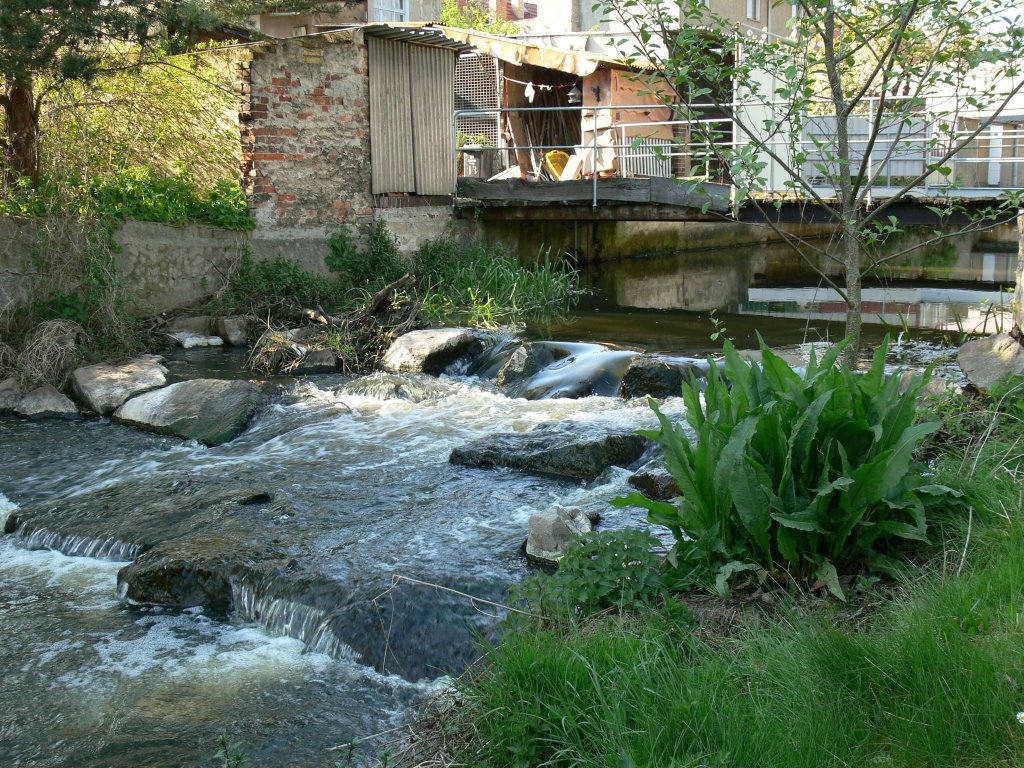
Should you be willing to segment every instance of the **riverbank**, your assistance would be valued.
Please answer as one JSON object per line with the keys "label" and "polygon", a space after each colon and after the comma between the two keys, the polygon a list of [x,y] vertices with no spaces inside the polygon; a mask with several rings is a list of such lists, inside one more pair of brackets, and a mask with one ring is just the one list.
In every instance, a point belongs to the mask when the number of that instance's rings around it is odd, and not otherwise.
{"label": "riverbank", "polygon": [[1020,559],[1024,538],[1019,485],[1021,427],[1020,395],[978,399],[971,407],[942,405],[943,429],[929,447],[934,481],[963,490],[970,511],[952,508],[930,520],[929,539],[895,582],[865,577],[850,594],[850,604],[810,597],[801,591],[755,591],[727,602],[669,600],[658,609],[603,612],[601,616],[551,622],[519,621],[486,656],[483,667],[459,684],[457,702],[440,722],[451,764],[587,766],[880,766],[1016,766],[1024,759],[1023,709],[1024,564]]}

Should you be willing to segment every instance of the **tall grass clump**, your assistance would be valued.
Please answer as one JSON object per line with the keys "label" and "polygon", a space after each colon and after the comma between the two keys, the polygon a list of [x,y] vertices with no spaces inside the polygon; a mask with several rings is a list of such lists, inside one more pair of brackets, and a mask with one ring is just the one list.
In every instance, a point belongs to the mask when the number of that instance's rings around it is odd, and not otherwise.
{"label": "tall grass clump", "polygon": [[552,256],[550,250],[543,251],[534,263],[524,264],[504,245],[479,242],[468,245],[460,244],[451,239],[438,239],[422,245],[415,256],[416,273],[425,299],[424,312],[435,317],[463,313],[484,323],[514,322],[531,317],[565,314],[573,305],[579,296],[578,277],[571,265]]}

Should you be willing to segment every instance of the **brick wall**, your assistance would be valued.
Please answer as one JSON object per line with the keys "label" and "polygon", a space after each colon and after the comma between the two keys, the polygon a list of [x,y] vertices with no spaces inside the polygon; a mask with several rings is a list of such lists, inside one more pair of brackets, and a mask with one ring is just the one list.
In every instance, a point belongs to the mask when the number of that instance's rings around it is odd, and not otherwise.
{"label": "brick wall", "polygon": [[344,223],[364,226],[372,219],[373,207],[370,185],[369,106],[367,47],[354,41],[352,32],[340,32],[308,38],[283,40],[251,47],[251,58],[238,64],[241,109],[243,178],[252,211],[262,230],[334,232]]}

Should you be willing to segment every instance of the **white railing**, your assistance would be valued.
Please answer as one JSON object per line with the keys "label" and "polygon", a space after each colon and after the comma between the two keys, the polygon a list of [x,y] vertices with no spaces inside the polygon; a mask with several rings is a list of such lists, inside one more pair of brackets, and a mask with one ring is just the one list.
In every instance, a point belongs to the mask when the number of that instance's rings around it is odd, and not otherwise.
{"label": "white railing", "polygon": [[[848,123],[854,176],[863,169],[870,196],[886,197],[919,177],[922,181],[913,188],[934,196],[949,195],[987,197],[1024,189],[1024,128],[993,124],[982,131],[947,128],[945,117],[926,112],[908,118],[905,114],[882,119],[877,130],[872,130],[877,115],[871,102],[867,112],[853,115]],[[668,109],[659,105],[634,105],[506,108],[456,111],[454,119],[484,116],[503,118],[509,113],[579,112],[582,135],[588,135],[578,146],[509,144],[476,148],[478,152],[530,157],[529,167],[522,169],[528,178],[552,178],[544,166],[544,154],[553,149],[579,155],[581,175],[594,178],[593,205],[597,205],[597,181],[599,168],[613,165],[620,176],[685,177],[725,182],[720,152],[751,143],[732,118],[710,118],[616,123],[607,128],[583,129],[584,117],[592,120],[600,110],[631,111]],[[765,163],[764,181],[756,187],[768,193],[797,193],[789,169],[799,170],[802,182],[821,194],[835,193],[828,180],[838,177],[838,164],[834,157],[835,116],[809,115],[778,126],[773,137],[756,137]],[[945,164],[942,173],[934,167],[938,160],[963,141],[965,145]],[[453,126],[454,185],[457,190],[459,146]],[[721,108],[714,105],[694,105],[687,108],[696,114]],[[782,133],[787,130],[800,133],[798,139]],[[669,129],[674,139],[663,138]],[[510,164],[490,163],[493,168]],[[724,139],[711,141],[716,134]]]}

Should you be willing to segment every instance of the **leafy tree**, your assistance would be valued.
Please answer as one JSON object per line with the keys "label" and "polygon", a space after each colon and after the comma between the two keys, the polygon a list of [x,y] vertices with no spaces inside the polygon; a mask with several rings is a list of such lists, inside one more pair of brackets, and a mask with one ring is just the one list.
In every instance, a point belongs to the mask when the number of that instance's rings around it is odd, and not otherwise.
{"label": "leafy tree", "polygon": [[97,73],[101,65],[104,47],[114,41],[146,41],[155,9],[153,0],[66,0],[60,3],[41,0],[5,0],[0,6],[0,103],[4,113],[3,168],[5,184],[24,176],[36,182],[38,175],[38,150],[39,116],[43,100],[49,91],[70,80],[88,80]]}
{"label": "leafy tree", "polygon": [[[602,0],[608,17],[629,33],[620,44],[627,57],[655,64],[655,71],[645,78],[682,119],[691,120],[688,146],[708,147],[710,152],[694,155],[693,177],[716,177],[735,186],[742,204],[754,207],[847,304],[846,333],[854,342],[846,349],[849,362],[859,353],[862,283],[872,271],[918,247],[1002,221],[1019,202],[1015,197],[975,214],[955,202],[958,179],[952,176],[952,161],[959,153],[976,150],[994,121],[1024,87],[1021,66],[1024,55],[1024,27],[1019,0],[773,0],[774,11],[791,17],[788,36],[757,33],[714,12],[699,0]],[[947,226],[920,245],[894,252],[890,237],[903,229],[893,207],[924,182],[949,187],[949,203],[931,207]],[[835,225],[836,236],[825,246],[796,237],[773,223],[773,209],[786,195],[810,202],[819,222],[823,216]],[[898,175],[890,193],[880,199],[875,188],[891,180],[891,166],[914,152],[919,165]],[[843,278],[833,280],[823,266],[835,264]],[[769,185],[771,174],[783,180]]]}
{"label": "leafy tree", "polygon": [[514,35],[519,33],[519,27],[514,22],[494,18],[491,14],[486,0],[467,0],[460,4],[459,0],[442,0],[440,16],[441,25],[457,28],[477,30],[500,35]]}

